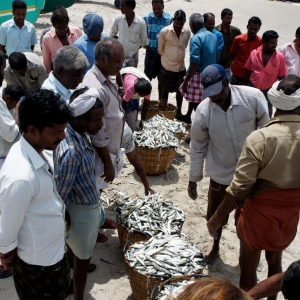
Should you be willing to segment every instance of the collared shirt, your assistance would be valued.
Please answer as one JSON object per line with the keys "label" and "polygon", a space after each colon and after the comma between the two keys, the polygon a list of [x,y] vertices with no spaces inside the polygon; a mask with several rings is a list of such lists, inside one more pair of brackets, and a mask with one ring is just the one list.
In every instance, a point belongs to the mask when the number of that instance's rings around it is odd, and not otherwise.
{"label": "collared shirt", "polygon": [[94,161],[95,163],[95,153],[92,147],[89,135],[86,133],[82,135],[75,131],[69,123],[65,131],[66,137],[59,145],[54,152],[54,169],[57,188],[59,194],[65,203],[70,200],[79,205],[92,205],[99,202],[100,195],[96,183]]}
{"label": "collared shirt", "polygon": [[215,29],[214,30],[213,28],[212,33],[216,35],[218,43],[218,51],[222,52],[221,51],[223,50],[224,46],[224,41],[223,36],[220,32]]}
{"label": "collared shirt", "polygon": [[159,35],[158,44],[158,51],[161,56],[162,65],[166,70],[174,72],[179,72],[185,70],[185,65],[184,61],[185,57],[185,51],[188,45],[191,34],[190,30],[184,27],[178,39],[175,32],[173,24],[172,24],[162,29]]}
{"label": "collared shirt", "polygon": [[198,64],[197,72],[202,72],[208,65],[215,64],[219,58],[217,42],[217,37],[215,35],[204,28],[202,28],[191,38],[190,43],[190,64]]}
{"label": "collared shirt", "polygon": [[300,188],[300,130],[300,117],[297,115],[282,115],[273,117],[263,128],[251,133],[247,138],[244,145],[243,150],[239,159],[234,177],[227,192],[233,196],[237,202],[242,204],[248,194],[250,197],[268,190]]}
{"label": "collared shirt", "polygon": [[[51,71],[51,64],[53,63],[55,55],[58,50],[63,47],[63,46],[60,40],[57,36],[55,31],[55,27],[48,32],[44,35],[42,42],[43,61],[48,75]],[[82,31],[77,27],[75,26],[69,25],[69,32],[68,41],[70,46],[72,46],[78,38],[82,35]]]}
{"label": "collared shirt", "polygon": [[214,28],[216,29],[216,30],[222,33],[224,41],[224,47],[222,51],[221,50],[220,58],[218,64],[222,65],[225,69],[231,68],[230,67],[231,63],[231,61],[232,63],[230,50],[232,46],[234,38],[237,36],[242,34],[239,28],[235,27],[236,26],[229,25],[229,30],[225,33],[222,29],[221,24],[220,24]]}
{"label": "collared shirt", "polygon": [[103,147],[107,146],[110,153],[117,155],[120,149],[121,141],[123,132],[124,124],[124,111],[122,108],[122,99],[119,94],[117,85],[113,82],[111,77],[106,78],[101,72],[98,67],[94,64],[92,68],[87,72],[83,80],[83,85],[90,87],[95,87],[98,91],[100,96],[100,100],[103,102],[105,115],[103,119],[103,128],[99,131],[97,135],[91,135],[91,139],[94,146],[99,147]]}
{"label": "collared shirt", "polygon": [[235,75],[239,77],[244,77],[245,69],[244,67],[252,51],[262,45],[262,38],[259,36],[257,36],[253,39],[249,39],[247,33],[235,37],[230,52],[235,55],[235,56],[232,63],[231,68],[233,75]]}
{"label": "collared shirt", "polygon": [[292,74],[295,75],[300,76],[300,56],[298,52],[296,50],[293,42],[283,45],[279,50],[281,52],[282,52],[285,58],[285,61],[288,74]]}
{"label": "collared shirt", "polygon": [[7,156],[8,153],[10,149],[13,145],[15,143],[19,140],[21,136],[18,125],[16,123],[10,111],[9,111],[5,102],[2,98],[2,91],[0,88],[0,158],[3,157]]}
{"label": "collared shirt", "polygon": [[[74,46],[81,50],[86,56],[89,62],[89,66],[86,68],[86,72],[91,69],[94,63],[95,56],[94,49],[96,45],[96,42],[90,40],[86,34],[84,34],[80,37],[79,37],[73,45]],[[109,35],[102,32],[101,36],[101,40],[105,39],[105,38],[109,37]]]}
{"label": "collared shirt", "polygon": [[143,18],[147,26],[148,44],[148,45],[154,53],[158,53],[158,38],[161,30],[172,23],[172,17],[169,13],[163,12],[162,16],[159,20],[152,11],[149,14],[144,16]]}
{"label": "collared shirt", "polygon": [[9,55],[14,52],[32,52],[31,47],[37,43],[37,39],[35,30],[34,25],[29,22],[25,20],[22,28],[20,29],[15,23],[13,18],[7,21],[0,26],[0,45],[6,46],[6,53],[9,57]]}
{"label": "collared shirt", "polygon": [[261,46],[256,49],[252,51],[245,65],[245,69],[251,71],[250,80],[251,84],[256,88],[263,91],[264,90],[269,89],[278,78],[287,75],[284,56],[281,52],[276,51],[273,53],[266,66],[264,66],[263,61],[263,54],[262,52],[263,46]]}
{"label": "collared shirt", "polygon": [[111,29],[110,36],[113,37],[118,36],[118,41],[124,46],[125,57],[132,57],[139,49],[141,47],[147,46],[148,42],[147,33],[147,27],[145,21],[140,17],[135,14],[134,19],[130,27],[128,25],[125,15],[121,15],[116,18]]}
{"label": "collared shirt", "polygon": [[235,169],[246,138],[250,133],[260,127],[264,126],[269,120],[267,102],[262,92],[254,88],[243,86],[230,86],[231,94],[231,104],[226,112],[219,106],[207,98],[200,103],[196,111],[195,118],[191,130],[190,155],[190,181],[195,182],[200,181],[203,177],[203,169],[204,159],[206,159],[206,171],[209,177],[220,184],[229,185],[234,175]]}
{"label": "collared shirt", "polygon": [[15,84],[19,84],[23,86],[27,90],[25,91],[30,91],[35,88],[41,87],[44,82],[47,78],[46,70],[43,63],[40,59],[35,53],[29,52],[25,52],[24,54],[27,60],[27,69],[25,75],[21,77],[14,73],[9,64],[4,71],[4,78],[8,85]]}
{"label": "collared shirt", "polygon": [[58,79],[56,79],[52,72],[49,75],[49,76],[44,82],[41,88],[51,90],[60,95],[62,99],[66,101],[69,100],[73,92],[73,90],[66,89],[60,82]]}
{"label": "collared shirt", "polygon": [[[49,165],[23,137],[11,149],[0,172],[0,238],[0,253],[7,253],[16,248],[18,256],[25,262],[32,265],[47,266],[54,265],[63,258],[65,250],[65,224],[64,220],[65,210],[65,206],[56,189],[54,179],[49,170]],[[46,152],[42,152],[46,158]]]}

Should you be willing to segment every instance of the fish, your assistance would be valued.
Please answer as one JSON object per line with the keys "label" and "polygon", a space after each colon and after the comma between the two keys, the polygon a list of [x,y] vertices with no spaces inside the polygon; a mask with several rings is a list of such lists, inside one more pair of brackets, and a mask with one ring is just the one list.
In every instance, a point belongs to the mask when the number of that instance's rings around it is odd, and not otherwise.
{"label": "fish", "polygon": [[164,285],[157,296],[156,296],[155,300],[172,300],[174,299],[181,294],[186,286],[195,282],[194,278],[189,280],[175,281],[174,281]]}

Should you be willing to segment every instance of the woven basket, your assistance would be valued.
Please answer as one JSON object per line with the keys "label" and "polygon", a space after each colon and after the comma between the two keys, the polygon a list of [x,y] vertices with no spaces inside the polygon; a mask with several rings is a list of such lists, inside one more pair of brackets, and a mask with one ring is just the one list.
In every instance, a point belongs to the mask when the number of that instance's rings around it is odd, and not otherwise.
{"label": "woven basket", "polygon": [[182,138],[184,135],[184,133],[183,132],[179,132],[179,133],[174,134],[178,140],[180,142]]}
{"label": "woven basket", "polygon": [[152,149],[145,147],[143,147],[136,145],[136,151],[145,169],[146,174],[149,175],[159,175],[165,173],[167,170],[171,165],[175,157],[176,153],[176,148],[174,147],[156,149]]}
{"label": "woven basket", "polygon": [[177,107],[173,105],[163,101],[150,101],[149,106],[148,112],[147,113],[146,120],[147,120],[153,117],[158,114],[163,114],[167,119],[174,120],[177,111]]}

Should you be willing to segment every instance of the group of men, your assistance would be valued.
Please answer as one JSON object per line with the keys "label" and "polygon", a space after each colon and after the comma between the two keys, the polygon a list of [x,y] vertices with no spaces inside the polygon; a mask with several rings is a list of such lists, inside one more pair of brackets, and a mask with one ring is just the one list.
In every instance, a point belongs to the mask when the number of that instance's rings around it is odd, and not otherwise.
{"label": "group of men", "polygon": [[[191,198],[197,199],[197,182],[203,178],[204,159],[210,181],[207,212],[208,228],[215,239],[208,257],[211,264],[219,255],[219,244],[223,227],[227,222],[229,213],[236,208],[237,232],[241,242],[240,248],[241,288],[252,291],[256,283],[256,268],[259,262],[261,250],[265,250],[269,269],[268,276],[281,273],[281,253],[295,237],[300,207],[298,166],[300,110],[300,26],[296,32],[296,40],[276,50],[278,35],[274,30],[266,31],[261,38],[257,35],[262,21],[257,17],[250,17],[245,34],[231,24],[233,13],[228,7],[221,12],[221,24],[216,27],[214,13],[192,14],[189,19],[189,28],[185,25],[187,16],[183,10],[176,11],[173,17],[164,11],[164,0],[152,0],[153,11],[142,18],[135,13],[136,0],[120,0],[121,14],[115,19],[109,36],[103,33],[104,23],[102,17],[96,14],[86,14],[83,19],[83,34],[78,27],[69,25],[68,11],[62,6],[56,7],[51,17],[52,28],[45,29],[41,37],[43,63],[33,51],[37,41],[34,26],[25,20],[27,8],[25,1],[15,0],[12,5],[13,19],[0,25],[0,87],[4,78],[7,85],[0,93],[0,211],[0,239],[1,277],[5,278],[13,273],[15,286],[20,299],[63,299],[73,291],[75,300],[83,300],[87,274],[96,268],[89,262],[96,242],[104,242],[108,238],[99,232],[99,227],[116,228],[115,221],[107,220],[100,199],[100,193],[122,170],[125,154],[142,180],[146,194],[152,193],[143,167],[135,152],[132,131],[136,130],[140,96],[144,98],[139,129],[146,118],[152,88],[151,81],[158,77],[159,100],[168,101],[168,93],[176,93],[177,109],[176,119],[192,124],[190,148],[191,159],[188,192]],[[139,51],[143,46],[146,51],[144,72],[137,70]],[[185,51],[190,44],[190,64],[187,71],[185,65]],[[182,114],[183,97],[189,102],[188,113]],[[272,106],[276,108],[275,117],[269,121],[273,114]],[[65,235],[68,249],[65,255]],[[190,116],[196,111],[193,123]],[[271,293],[269,300],[277,299]],[[73,267],[73,280],[69,269]]]}

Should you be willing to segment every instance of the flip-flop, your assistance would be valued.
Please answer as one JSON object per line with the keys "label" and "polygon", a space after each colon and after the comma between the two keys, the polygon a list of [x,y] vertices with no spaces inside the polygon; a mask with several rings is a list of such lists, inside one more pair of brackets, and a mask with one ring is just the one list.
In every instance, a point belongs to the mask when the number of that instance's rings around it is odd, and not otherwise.
{"label": "flip-flop", "polygon": [[98,233],[97,242],[98,243],[103,243],[107,241],[108,239],[108,237],[101,233]]}
{"label": "flip-flop", "polygon": [[0,279],[2,279],[12,276],[12,270],[10,269],[8,270],[0,270]]}
{"label": "flip-flop", "polygon": [[117,227],[117,223],[113,220],[109,219],[105,219],[104,223],[101,227],[101,228],[106,229],[116,229]]}

